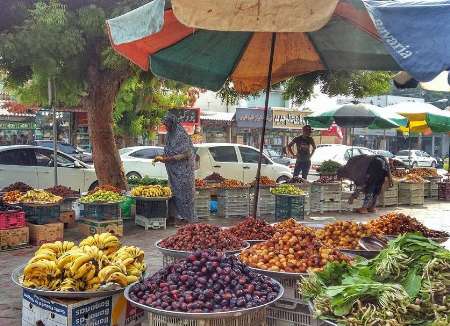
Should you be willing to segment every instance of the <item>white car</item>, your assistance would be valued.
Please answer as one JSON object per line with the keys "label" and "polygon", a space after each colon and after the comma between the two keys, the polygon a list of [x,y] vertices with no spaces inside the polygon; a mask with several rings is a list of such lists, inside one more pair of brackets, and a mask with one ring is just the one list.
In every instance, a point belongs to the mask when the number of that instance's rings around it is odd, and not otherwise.
{"label": "white car", "polygon": [[[43,189],[54,186],[54,173],[53,160],[54,162],[53,150],[43,147],[28,145],[16,145],[12,146],[4,146],[0,147],[0,189],[4,187],[19,181],[23,182],[35,188]],[[96,174],[94,168],[62,152],[57,152],[58,172],[58,178],[59,184],[84,192],[92,189],[98,184]]]}
{"label": "white car", "polygon": [[165,166],[162,162],[153,163],[153,159],[157,156],[161,156],[165,153],[163,147],[155,146],[136,146],[134,147],[129,147],[120,149],[119,152],[123,165],[125,173],[128,179],[140,179],[146,176],[159,179],[168,179]]}
{"label": "white car", "polygon": [[368,155],[375,155],[374,151],[364,147],[342,145],[340,144],[322,144],[317,146],[316,150],[311,158],[311,173],[314,174],[323,162],[328,160],[332,160],[338,162],[344,166],[351,157],[365,154]]}
{"label": "white car", "polygon": [[408,166],[415,167],[437,167],[437,160],[429,155],[429,154],[423,151],[419,150],[401,150],[396,154],[395,158],[403,162]]}
{"label": "white car", "polygon": [[[194,145],[196,150],[197,160],[197,164],[196,177],[202,179],[214,172],[218,173],[225,178],[230,179],[236,179],[246,183],[250,183],[255,179],[258,165],[259,151],[253,147],[244,145],[228,143],[206,143],[204,144],[198,144]],[[275,163],[264,154],[261,170],[261,176],[266,176],[278,182],[285,181],[293,177],[290,168],[284,165]]]}

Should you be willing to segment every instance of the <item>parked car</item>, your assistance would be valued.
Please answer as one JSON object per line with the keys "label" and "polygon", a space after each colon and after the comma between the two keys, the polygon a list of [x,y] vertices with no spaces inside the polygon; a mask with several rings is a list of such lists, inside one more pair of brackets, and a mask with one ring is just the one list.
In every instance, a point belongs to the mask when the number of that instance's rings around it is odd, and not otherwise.
{"label": "parked car", "polygon": [[153,146],[137,146],[124,148],[119,150],[125,173],[128,179],[140,179],[146,176],[153,178],[163,179],[167,179],[167,175],[165,166],[162,162],[153,163],[153,159],[157,156],[163,155],[164,151],[163,147]]}
{"label": "parked car", "polygon": [[[76,158],[77,159],[90,164],[93,162],[92,154],[81,149],[68,143],[62,142],[57,142],[57,149],[62,152]],[[53,149],[53,140],[34,140],[33,145],[45,147]]]}
{"label": "parked car", "polygon": [[270,158],[276,163],[277,163],[288,166],[292,164],[293,162],[295,165],[295,159],[290,158],[286,156],[284,156],[280,153],[272,149],[265,149],[264,152],[264,154]]}
{"label": "parked car", "polygon": [[[47,188],[54,186],[54,167],[53,169],[54,155],[53,150],[44,147],[29,145],[0,146],[0,189],[13,183],[20,181],[24,182],[35,188]],[[57,152],[58,173],[58,179],[61,184],[70,188],[84,192],[92,189],[98,184],[96,174],[94,169],[83,162],[60,151]]]}
{"label": "parked car", "polygon": [[[256,176],[259,155],[259,151],[255,148],[250,146],[228,143],[205,143],[194,145],[196,149],[198,168],[196,171],[197,178],[204,178],[214,172],[218,173],[222,176],[229,179],[236,179],[246,183],[252,182]],[[278,182],[285,181],[293,177],[290,168],[284,165],[276,163],[266,155],[264,155],[261,170],[261,175],[266,176]]]}
{"label": "parked car", "polygon": [[424,151],[418,150],[400,150],[395,157],[395,158],[401,161],[411,167],[437,167],[437,160]]}
{"label": "parked car", "polygon": [[368,155],[373,155],[376,153],[372,150],[364,147],[354,146],[350,146],[338,144],[321,144],[317,146],[315,153],[311,156],[311,173],[314,174],[323,162],[328,160],[332,160],[337,162],[343,165],[345,165],[350,158],[356,156],[365,154]]}
{"label": "parked car", "polygon": [[372,150],[376,153],[375,154],[383,156],[387,158],[394,158],[395,156],[394,154],[389,151],[385,150]]}

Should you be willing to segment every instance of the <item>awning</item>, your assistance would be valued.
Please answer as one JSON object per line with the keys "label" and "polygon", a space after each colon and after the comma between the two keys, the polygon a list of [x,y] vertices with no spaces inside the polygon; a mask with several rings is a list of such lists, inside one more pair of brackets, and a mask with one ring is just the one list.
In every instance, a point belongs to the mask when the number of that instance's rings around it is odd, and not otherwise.
{"label": "awning", "polygon": [[213,112],[210,111],[206,112],[201,112],[200,119],[202,121],[213,121],[230,122],[234,119],[235,113],[233,112]]}

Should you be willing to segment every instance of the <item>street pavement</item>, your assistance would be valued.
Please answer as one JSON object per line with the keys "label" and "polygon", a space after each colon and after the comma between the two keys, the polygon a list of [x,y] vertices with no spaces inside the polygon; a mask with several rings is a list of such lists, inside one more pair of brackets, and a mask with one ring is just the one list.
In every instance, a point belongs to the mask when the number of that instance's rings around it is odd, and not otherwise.
{"label": "street pavement", "polygon": [[[21,325],[21,305],[22,307],[21,289],[11,282],[10,276],[13,269],[22,264],[25,264],[37,248],[34,247],[17,250],[0,252],[0,326],[12,326]],[[380,209],[377,213],[367,214],[363,215],[349,212],[316,214],[307,217],[304,222],[317,223],[327,223],[337,220],[350,220],[363,222],[387,212],[394,210],[398,212],[402,212],[416,218],[422,222],[427,226],[436,229],[445,230],[450,232],[450,202],[427,201],[423,207],[404,207]],[[130,220],[125,223],[125,234],[122,240],[123,244],[140,246],[144,251],[150,274],[162,267],[162,256],[154,247],[155,242],[172,234],[177,230],[173,227],[169,227],[165,230],[150,230],[146,231],[142,228],[134,225]],[[65,230],[65,240],[69,240],[77,242],[83,238],[76,227]],[[240,219],[221,219],[213,217],[203,222],[227,226],[238,222]],[[450,243],[447,243],[447,248],[450,248]]]}

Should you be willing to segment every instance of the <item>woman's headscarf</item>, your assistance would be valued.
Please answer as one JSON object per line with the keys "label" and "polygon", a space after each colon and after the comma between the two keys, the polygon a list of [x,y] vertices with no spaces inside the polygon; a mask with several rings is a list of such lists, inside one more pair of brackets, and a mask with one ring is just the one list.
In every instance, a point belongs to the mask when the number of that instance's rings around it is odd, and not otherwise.
{"label": "woman's headscarf", "polygon": [[169,156],[176,155],[186,152],[188,150],[192,150],[193,147],[191,139],[182,126],[178,122],[176,116],[169,112],[164,119],[164,123],[170,127],[167,133],[165,149],[165,154]]}

